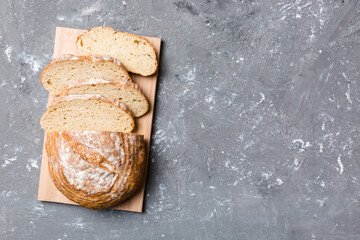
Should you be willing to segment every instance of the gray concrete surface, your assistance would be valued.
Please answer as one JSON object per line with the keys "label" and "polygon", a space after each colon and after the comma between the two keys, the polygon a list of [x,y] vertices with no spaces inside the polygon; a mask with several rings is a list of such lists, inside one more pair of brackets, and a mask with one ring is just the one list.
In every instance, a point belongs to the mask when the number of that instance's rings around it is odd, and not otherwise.
{"label": "gray concrete surface", "polygon": [[[358,1],[341,0],[234,1],[196,0],[174,1],[98,1],[47,1],[31,0],[25,1],[1,0],[0,8],[0,239],[258,239],[360,239],[360,164],[360,72],[360,9]],[[43,134],[38,122],[46,107],[47,93],[38,81],[41,71],[51,59],[56,26],[90,29],[101,24],[120,30],[147,36],[161,36],[163,41],[151,153],[144,210],[143,214],[115,211],[92,211],[79,207],[36,201]]]}

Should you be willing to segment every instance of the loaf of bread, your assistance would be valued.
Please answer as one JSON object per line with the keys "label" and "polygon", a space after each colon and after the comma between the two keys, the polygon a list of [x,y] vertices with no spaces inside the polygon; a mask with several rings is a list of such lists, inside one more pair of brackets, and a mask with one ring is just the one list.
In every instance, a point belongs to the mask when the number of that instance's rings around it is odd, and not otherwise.
{"label": "loaf of bread", "polygon": [[106,99],[98,95],[73,95],[56,98],[55,100],[48,108],[41,118],[40,123],[42,128],[49,132],[54,131],[82,130],[91,131],[109,131],[130,132],[134,129],[135,125],[134,119],[124,104]]}
{"label": "loaf of bread", "polygon": [[77,48],[80,53],[84,55],[95,54],[106,54],[120,61],[128,71],[145,76],[149,76],[156,72],[158,65],[156,54],[154,47],[144,38],[133,34],[115,31],[111,28],[107,27],[96,27],[91,29],[79,36],[76,42]]}
{"label": "loaf of bread", "polygon": [[46,150],[48,157],[50,175],[57,189],[65,195],[66,197],[82,206],[92,209],[99,209],[108,208],[118,204],[133,194],[143,184],[146,166],[144,137],[141,135],[130,133],[108,132],[76,131],[63,131],[61,132],[50,132],[46,134]]}
{"label": "loaf of bread", "polygon": [[124,80],[116,80],[112,81],[101,79],[88,79],[71,84],[67,87],[60,93],[60,97],[68,95],[80,95],[97,94],[102,96],[108,99],[115,99],[125,104],[134,117],[139,117],[143,115],[148,111],[149,105],[147,100],[141,91],[138,85],[132,82]]}
{"label": "loaf of bread", "polygon": [[57,95],[67,87],[70,83],[85,79],[98,78],[108,80],[119,79],[131,81],[129,74],[119,61],[108,56],[103,55],[101,56],[84,56],[64,55],[53,60],[45,67],[41,75],[41,82],[45,88],[53,95]]}

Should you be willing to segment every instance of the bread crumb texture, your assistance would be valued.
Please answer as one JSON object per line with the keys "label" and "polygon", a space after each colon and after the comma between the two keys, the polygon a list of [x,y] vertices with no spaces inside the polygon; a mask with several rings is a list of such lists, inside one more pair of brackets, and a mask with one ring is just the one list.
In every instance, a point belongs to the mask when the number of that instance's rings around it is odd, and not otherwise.
{"label": "bread crumb texture", "polygon": [[97,54],[106,54],[120,61],[129,72],[135,73],[144,76],[148,76],[154,74],[158,68],[158,64],[155,50],[148,40],[142,37],[128,33],[115,31],[111,28],[107,27],[95,27],[86,32],[78,37],[76,44],[79,51],[82,55]]}
{"label": "bread crumb texture", "polygon": [[98,78],[107,80],[120,79],[124,79],[128,81],[132,81],[128,73],[125,68],[120,65],[116,64],[114,61],[102,59],[100,56],[94,57],[81,56],[77,59],[71,58],[67,58],[58,60],[56,59],[48,64],[48,66],[44,70],[41,75],[41,81],[45,89],[46,89],[53,95],[57,95],[61,93],[68,85],[72,83],[83,79]]}
{"label": "bread crumb texture", "polygon": [[65,89],[59,96],[74,95],[89,95],[95,94],[100,95],[108,99],[114,99],[119,101],[126,105],[134,117],[139,117],[143,115],[148,111],[149,105],[147,100],[141,91],[139,87],[135,83],[123,81],[106,81],[100,80],[92,79],[87,82],[81,82],[77,84],[74,84]]}
{"label": "bread crumb texture", "polygon": [[41,127],[49,132],[54,131],[76,130],[81,131],[115,131],[128,133],[134,129],[135,125],[133,117],[125,110],[109,101],[98,98],[82,98],[78,99],[74,99],[59,101],[49,107],[40,120]]}

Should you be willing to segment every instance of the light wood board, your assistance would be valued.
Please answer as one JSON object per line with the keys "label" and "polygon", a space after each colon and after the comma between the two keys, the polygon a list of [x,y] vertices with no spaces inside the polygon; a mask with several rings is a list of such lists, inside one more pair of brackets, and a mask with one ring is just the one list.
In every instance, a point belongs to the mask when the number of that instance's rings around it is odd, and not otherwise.
{"label": "light wood board", "polygon": [[[133,81],[139,85],[149,102],[150,107],[148,113],[140,118],[136,118],[136,129],[132,132],[143,134],[146,143],[147,161],[148,162],[150,146],[152,124],[156,90],[157,78],[158,73],[157,72],[153,75],[148,77],[144,77],[135,74],[131,74]],[[49,174],[47,154],[43,146],[38,195],[38,200],[51,202],[78,205],[66,198],[61,192],[57,190]],[[54,51],[53,58],[66,54],[70,54],[79,55],[76,48],[75,42],[78,35],[82,34],[85,30],[67,28],[57,27],[56,31]],[[145,180],[144,183],[140,190],[132,197],[114,208],[114,209],[138,212],[142,212],[145,188]],[[159,38],[145,37],[156,49],[158,60],[160,53],[161,39]],[[52,102],[53,97],[49,95],[49,102]]]}

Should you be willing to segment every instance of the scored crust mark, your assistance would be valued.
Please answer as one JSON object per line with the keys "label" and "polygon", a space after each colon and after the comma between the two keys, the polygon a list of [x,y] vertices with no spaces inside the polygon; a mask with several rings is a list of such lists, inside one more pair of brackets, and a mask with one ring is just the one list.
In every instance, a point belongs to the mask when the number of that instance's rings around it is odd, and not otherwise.
{"label": "scored crust mark", "polygon": [[46,149],[49,161],[49,171],[54,183],[58,190],[71,200],[85,207],[93,209],[99,209],[108,208],[117,204],[123,201],[132,195],[142,185],[145,168],[145,146],[143,136],[129,133],[109,132],[71,131],[63,132],[51,132],[46,134]]}
{"label": "scored crust mark", "polygon": [[55,99],[53,104],[51,104],[41,118],[40,123],[41,127],[48,131],[82,130],[99,131],[108,131],[131,132],[135,127],[135,121],[131,114],[122,103],[112,101],[96,95],[73,95],[71,96],[66,96]]}
{"label": "scored crust mark", "polygon": [[41,82],[45,89],[47,89],[53,95],[58,95],[67,86],[73,82],[76,82],[82,79],[98,78],[106,80],[119,79],[130,81],[132,81],[130,76],[125,67],[117,60],[105,55],[76,56],[68,54],[69,55],[64,55],[54,59],[43,69],[41,76]]}
{"label": "scored crust mark", "polygon": [[[99,167],[107,169],[109,171],[115,171],[115,166],[110,162],[102,155],[95,151],[91,148],[90,147],[75,140],[71,135],[64,131],[61,135],[63,140],[67,142],[69,146],[69,147],[73,149],[73,151],[78,152],[81,158],[90,163],[99,165]],[[91,143],[90,141],[88,145],[92,144]]]}
{"label": "scored crust mark", "polygon": [[87,80],[81,80],[70,85],[62,91],[58,96],[61,97],[68,95],[78,95],[97,94],[108,99],[116,100],[122,103],[127,107],[134,117],[139,117],[143,115],[148,111],[149,107],[149,103],[137,84],[132,82],[127,81],[123,79],[116,79],[112,81],[105,80],[101,79],[89,79]]}
{"label": "scored crust mark", "polygon": [[95,27],[80,35],[77,39],[76,44],[79,52],[84,55],[93,54],[106,54],[121,61],[128,71],[145,76],[149,76],[155,73],[158,67],[158,62],[155,49],[148,40],[140,36],[124,32],[115,31],[109,27]]}

